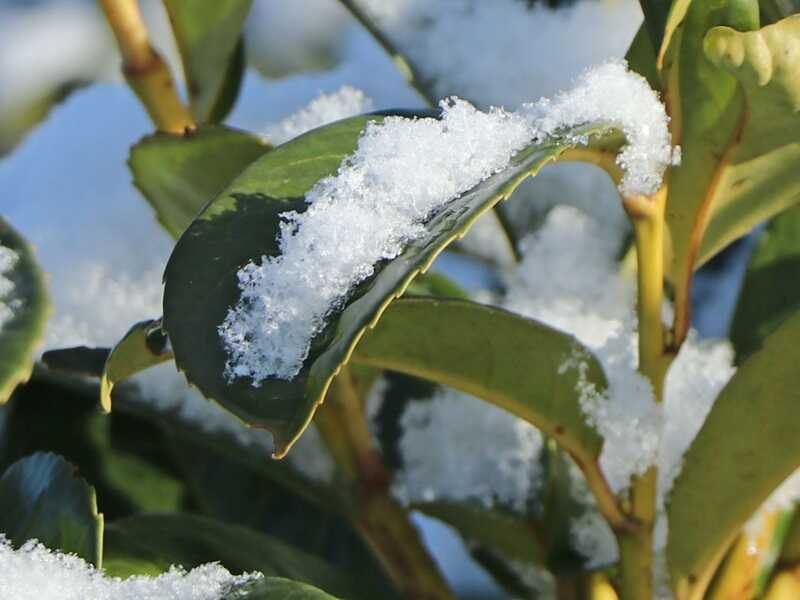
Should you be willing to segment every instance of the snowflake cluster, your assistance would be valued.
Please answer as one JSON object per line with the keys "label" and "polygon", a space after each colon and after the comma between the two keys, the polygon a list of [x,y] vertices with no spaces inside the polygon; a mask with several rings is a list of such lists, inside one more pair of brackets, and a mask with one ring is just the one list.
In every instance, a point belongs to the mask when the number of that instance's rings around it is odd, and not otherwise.
{"label": "snowflake cluster", "polygon": [[219,564],[211,563],[200,566],[188,572],[178,567],[174,567],[158,577],[134,576],[123,579],[107,576],[77,556],[53,552],[34,540],[30,540],[15,550],[7,539],[0,533],[0,588],[3,598],[14,600],[168,600],[182,599],[203,600],[219,600],[262,577],[261,573],[251,573],[235,576]]}

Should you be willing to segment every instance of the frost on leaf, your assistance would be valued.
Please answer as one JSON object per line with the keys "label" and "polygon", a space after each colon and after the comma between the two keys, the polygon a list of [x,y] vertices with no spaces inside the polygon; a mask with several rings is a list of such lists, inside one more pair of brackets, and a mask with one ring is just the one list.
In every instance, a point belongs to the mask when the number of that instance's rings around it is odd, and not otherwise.
{"label": "frost on leaf", "polygon": [[[279,236],[280,255],[253,260],[238,271],[241,296],[218,329],[228,356],[225,374],[229,380],[248,377],[256,387],[267,378],[291,379],[300,371],[314,336],[322,330],[330,313],[343,305],[354,286],[373,275],[377,263],[397,257],[411,241],[425,234],[424,222],[453,199],[507,167],[514,154],[528,145],[554,139],[565,140],[565,130],[580,125],[619,127],[629,138],[619,157],[626,173],[621,185],[625,193],[650,193],[657,185],[672,156],[664,108],[643,78],[627,71],[623,62],[610,62],[585,73],[570,92],[526,106],[514,113],[496,108],[484,113],[463,100],[453,99],[442,102],[442,119],[408,119],[394,116],[367,126],[354,153],[344,160],[336,175],[320,180],[305,196],[309,208],[303,213],[285,213]],[[567,139],[576,145],[588,142],[585,136]]]}
{"label": "frost on leaf", "polygon": [[141,600],[169,600],[180,599],[205,600],[219,600],[262,577],[259,572],[235,576],[218,564],[212,563],[200,566],[188,572],[179,567],[174,567],[158,577],[134,576],[124,579],[109,577],[78,557],[55,552],[31,539],[17,550],[0,534],[0,590],[3,598],[11,600]]}
{"label": "frost on leaf", "polygon": [[6,323],[12,319],[19,301],[13,299],[14,283],[9,278],[20,257],[12,250],[4,246],[0,245],[0,332]]}

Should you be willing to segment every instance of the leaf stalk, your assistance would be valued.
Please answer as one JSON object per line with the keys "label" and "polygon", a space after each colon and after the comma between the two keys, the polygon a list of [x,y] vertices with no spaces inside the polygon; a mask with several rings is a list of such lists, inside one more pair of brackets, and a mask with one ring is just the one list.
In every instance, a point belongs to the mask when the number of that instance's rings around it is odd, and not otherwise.
{"label": "leaf stalk", "polygon": [[157,129],[164,132],[179,134],[195,128],[195,123],[188,109],[179,98],[174,80],[167,64],[150,44],[146,27],[137,0],[98,0],[117,41],[123,61],[122,71],[129,85],[141,102]]}

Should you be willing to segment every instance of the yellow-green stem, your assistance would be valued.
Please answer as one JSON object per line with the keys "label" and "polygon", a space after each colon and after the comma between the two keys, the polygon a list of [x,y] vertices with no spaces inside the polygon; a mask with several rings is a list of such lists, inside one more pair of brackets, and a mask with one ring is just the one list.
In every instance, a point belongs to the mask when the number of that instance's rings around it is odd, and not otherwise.
{"label": "yellow-green stem", "polygon": [[407,510],[396,502],[388,493],[391,475],[385,467],[376,448],[363,411],[363,404],[358,396],[349,371],[344,367],[333,383],[325,403],[317,412],[315,422],[339,469],[352,490],[350,520],[380,561],[386,572],[404,598],[418,600],[450,600],[454,598],[437,567],[425,548]]}
{"label": "yellow-green stem", "polygon": [[[664,328],[661,315],[664,293],[664,217],[667,189],[665,184],[653,197],[628,197],[624,199],[624,206],[633,223],[637,255],[639,359],[639,370],[651,383],[655,400],[661,402],[663,395],[664,379],[673,355],[666,351]],[[616,531],[620,548],[621,572],[619,584],[621,600],[638,600],[652,597],[653,529],[656,515],[657,493],[657,468],[651,467],[647,472],[633,480],[627,514],[637,524],[632,529]]]}
{"label": "yellow-green stem", "polygon": [[137,0],[98,0],[118,43],[123,60],[122,70],[128,83],[147,111],[152,121],[159,130],[166,132],[180,134],[196,126],[188,109],[179,98],[173,78],[167,65],[150,44],[146,27]]}

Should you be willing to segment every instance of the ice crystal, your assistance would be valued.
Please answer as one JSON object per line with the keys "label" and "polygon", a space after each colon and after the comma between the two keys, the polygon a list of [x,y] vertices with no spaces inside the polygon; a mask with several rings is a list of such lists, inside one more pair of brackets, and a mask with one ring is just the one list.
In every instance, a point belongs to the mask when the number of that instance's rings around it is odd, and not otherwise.
{"label": "ice crystal", "polygon": [[235,576],[218,564],[212,563],[200,566],[188,572],[177,566],[157,577],[134,576],[123,579],[107,576],[77,556],[52,551],[31,539],[16,551],[0,533],[0,590],[4,599],[15,600],[218,600],[263,576],[259,572]]}
{"label": "ice crystal", "polygon": [[[309,207],[304,213],[284,213],[278,241],[282,254],[247,263],[238,273],[241,296],[218,329],[229,358],[225,372],[229,379],[249,377],[255,387],[268,377],[291,379],[300,371],[313,337],[323,329],[328,314],[343,302],[354,285],[374,274],[377,262],[398,256],[407,243],[425,234],[424,221],[454,198],[507,166],[513,155],[528,143],[563,135],[563,129],[582,124],[604,123],[622,128],[629,140],[620,157],[626,173],[621,186],[632,193],[649,193],[651,186],[658,186],[665,164],[660,155],[671,153],[664,109],[642,77],[628,72],[622,62],[610,62],[585,73],[570,92],[526,106],[515,114],[497,108],[483,113],[460,99],[442,102],[442,119],[408,119],[393,117],[367,126],[354,153],[343,162],[336,175],[319,181],[305,196]],[[575,143],[587,142],[582,136],[571,141]]]}
{"label": "ice crystal", "polygon": [[267,135],[274,144],[281,144],[317,127],[339,120],[374,110],[374,102],[360,90],[346,85],[329,94],[321,94],[307,105],[295,113],[267,129]]}

